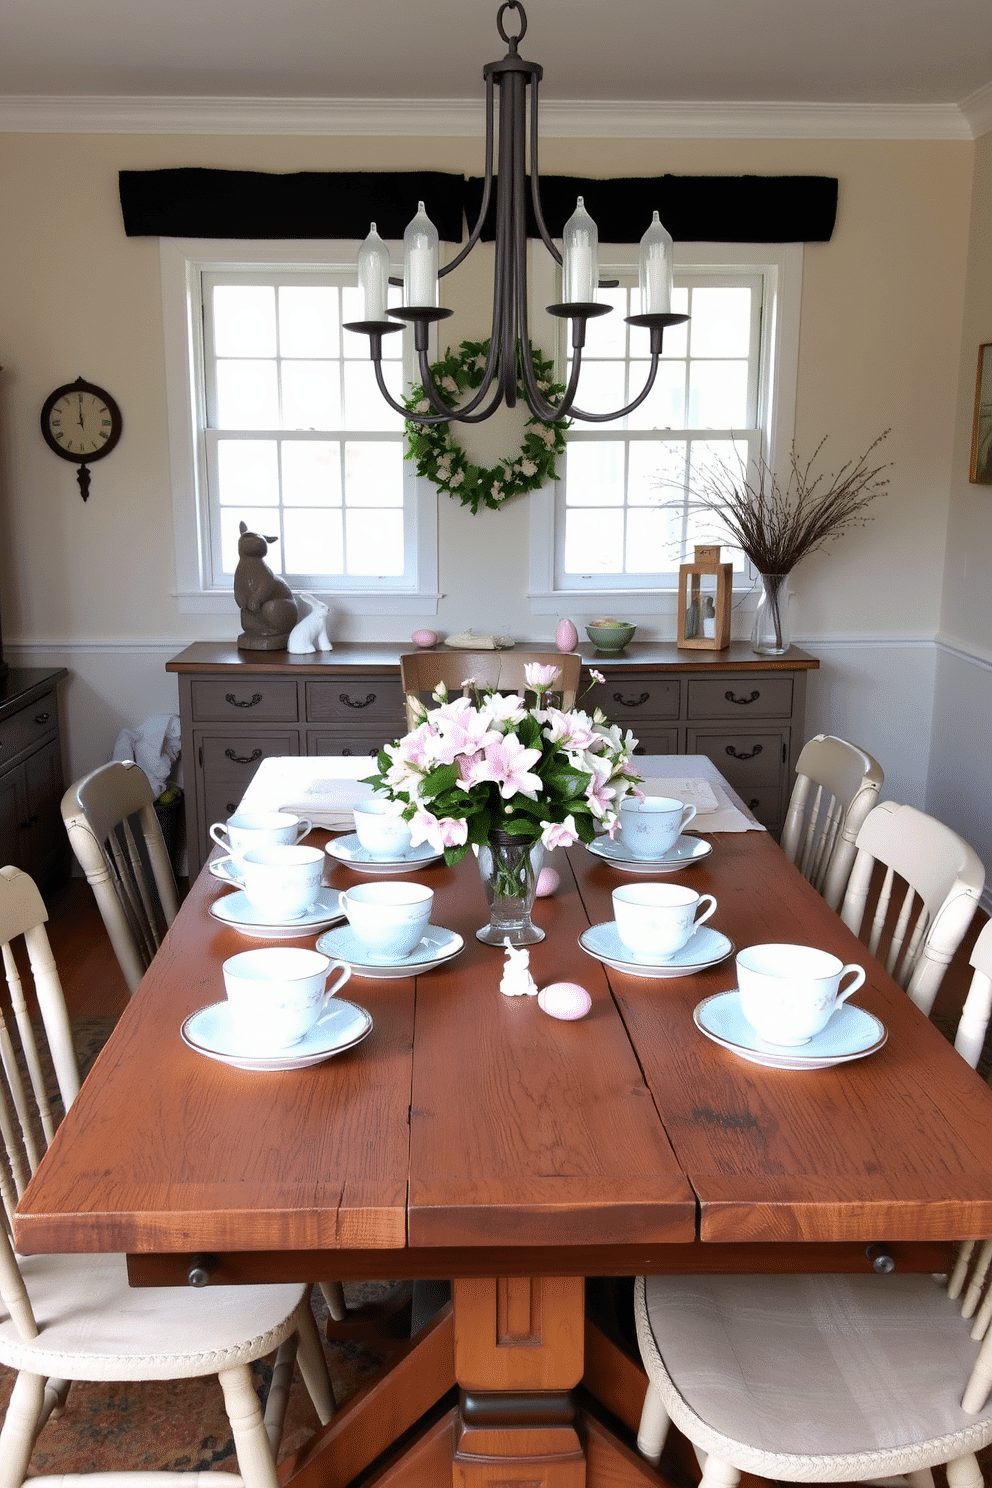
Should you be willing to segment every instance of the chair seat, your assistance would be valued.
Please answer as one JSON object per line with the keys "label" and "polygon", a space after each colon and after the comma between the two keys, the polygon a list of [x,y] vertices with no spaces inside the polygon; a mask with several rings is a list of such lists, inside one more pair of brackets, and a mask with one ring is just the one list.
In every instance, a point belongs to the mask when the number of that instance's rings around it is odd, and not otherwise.
{"label": "chair seat", "polygon": [[960,1409],[962,1387],[981,1346],[970,1339],[958,1307],[933,1277],[920,1275],[860,1276],[741,1276],[649,1277],[637,1288],[639,1342],[645,1366],[673,1422],[702,1448],[742,1470],[793,1481],[838,1481],[887,1475],[947,1461],[992,1442],[992,1403],[976,1416]]}
{"label": "chair seat", "polygon": [[298,1284],[193,1288],[130,1288],[123,1255],[72,1254],[18,1258],[40,1333],[35,1340],[22,1341],[9,1318],[0,1319],[0,1361],[15,1369],[67,1379],[114,1380],[172,1379],[205,1375],[265,1356],[296,1330],[295,1318],[302,1306],[309,1307],[309,1288]]}

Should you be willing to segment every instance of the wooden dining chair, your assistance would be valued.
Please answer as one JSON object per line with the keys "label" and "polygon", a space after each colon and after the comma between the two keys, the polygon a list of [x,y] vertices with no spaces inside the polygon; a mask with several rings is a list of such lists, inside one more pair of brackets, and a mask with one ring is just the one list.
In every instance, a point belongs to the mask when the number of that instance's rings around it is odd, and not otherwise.
{"label": "wooden dining chair", "polygon": [[982,1488],[982,1474],[974,1454],[992,1442],[992,1347],[988,1244],[963,1246],[950,1280],[925,1274],[642,1276],[636,1280],[634,1306],[638,1342],[648,1381],[637,1445],[644,1458],[657,1465],[670,1422],[693,1444],[704,1467],[700,1488],[734,1488],[744,1472],[788,1482],[863,1482],[905,1475],[914,1488],[932,1483],[931,1468],[945,1464],[949,1488]]}
{"label": "wooden dining chair", "polygon": [[796,778],[781,839],[782,850],[835,911],[840,906],[856,854],[856,836],[869,811],[875,806],[885,776],[880,765],[867,751],[840,738],[821,733],[805,743],[796,765]]}
{"label": "wooden dining chair", "polygon": [[[0,1228],[0,1362],[18,1372],[0,1431],[0,1488],[17,1488],[43,1480],[26,1477],[34,1443],[52,1413],[65,1410],[71,1381],[142,1381],[219,1376],[231,1428],[244,1488],[277,1488],[276,1459],[295,1359],[321,1423],[334,1414],[333,1392],[306,1285],[143,1289],[130,1288],[124,1255],[76,1254],[17,1257],[9,1240],[13,1210],[80,1085],[65,1002],[45,927],[46,907],[32,879],[15,867],[0,868],[0,937],[11,1018],[0,1017],[0,1125],[7,1161],[0,1161],[0,1191],[5,1221]],[[254,1388],[250,1364],[274,1352],[277,1356],[264,1415]],[[140,1476],[93,1472],[93,1484],[139,1482]],[[154,1482],[189,1483],[189,1473],[154,1474]],[[218,1488],[232,1480],[228,1473],[217,1473]]]}
{"label": "wooden dining chair", "polygon": [[408,729],[416,727],[418,718],[413,698],[427,702],[436,686],[442,682],[451,694],[455,691],[467,696],[471,690],[464,684],[472,678],[476,687],[507,692],[526,692],[525,668],[532,663],[557,666],[561,673],[553,695],[555,705],[567,710],[574,707],[580,683],[581,657],[576,653],[562,653],[553,648],[546,651],[485,650],[419,651],[400,655],[401,682],[406,700]]}
{"label": "wooden dining chair", "polygon": [[973,947],[969,962],[973,969],[973,975],[958,1022],[954,1046],[973,1068],[977,1066],[983,1051],[992,1009],[992,920],[989,920],[979,934]]}
{"label": "wooden dining chair", "polygon": [[929,1017],[940,982],[972,919],[984,885],[984,866],[971,846],[940,821],[912,807],[884,801],[872,809],[861,826],[856,841],[857,852],[841,908],[841,918],[885,964],[887,972],[908,992],[912,999]]}
{"label": "wooden dining chair", "polygon": [[63,797],[61,809],[70,844],[89,881],[130,992],[135,990],[178,910],[179,900],[174,874],[153,802],[153,792],[146,776],[136,763],[127,761],[105,764],[70,786]]}

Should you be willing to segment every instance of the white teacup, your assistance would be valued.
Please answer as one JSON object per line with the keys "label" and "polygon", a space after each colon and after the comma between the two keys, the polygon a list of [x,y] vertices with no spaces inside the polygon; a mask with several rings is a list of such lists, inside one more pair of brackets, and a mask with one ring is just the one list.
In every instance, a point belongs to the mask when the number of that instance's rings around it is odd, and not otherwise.
{"label": "white teacup", "polygon": [[[763,1042],[789,1046],[804,1044],[823,1029],[838,1006],[863,984],[866,971],[857,964],[844,964],[834,955],[810,946],[781,943],[767,943],[749,947],[737,953],[736,962],[741,1010]],[[850,973],[854,979],[841,991],[841,983]]]}
{"label": "white teacup", "polygon": [[713,895],[702,895],[679,885],[644,883],[624,885],[613,891],[612,898],[615,921],[619,937],[635,961],[653,964],[671,957],[685,945],[698,927],[710,918],[718,904]]}
{"label": "white teacup", "polygon": [[658,859],[675,844],[685,827],[696,816],[697,808],[672,798],[652,796],[643,797],[627,796],[621,801],[619,835],[623,846],[635,857],[645,859]]}
{"label": "white teacup", "polygon": [[321,849],[297,845],[278,844],[267,847],[256,848],[245,853],[243,871],[244,891],[253,907],[275,920],[293,920],[304,916],[315,904],[321,889],[324,854]]}
{"label": "white teacup", "polygon": [[411,827],[400,814],[402,808],[401,804],[377,798],[356,802],[353,808],[356,832],[361,846],[374,856],[384,859],[397,859],[411,847]]}
{"label": "white teacup", "polygon": [[[233,1020],[245,1052],[263,1053],[283,1049],[300,1041],[318,1021],[328,1001],[352,975],[350,966],[309,949],[290,947],[265,947],[240,953],[223,962],[224,982]],[[329,988],[326,984],[331,969],[341,973]]]}
{"label": "white teacup", "polygon": [[346,917],[369,962],[385,964],[397,961],[410,954],[421,938],[429,922],[433,903],[433,890],[412,882],[378,881],[354,886],[339,894],[339,908]]}
{"label": "white teacup", "polygon": [[245,854],[249,850],[281,844],[296,844],[312,829],[312,821],[287,812],[275,811],[244,812],[240,811],[229,818],[226,823],[213,823],[208,831],[212,839],[227,850],[235,868],[242,874]]}

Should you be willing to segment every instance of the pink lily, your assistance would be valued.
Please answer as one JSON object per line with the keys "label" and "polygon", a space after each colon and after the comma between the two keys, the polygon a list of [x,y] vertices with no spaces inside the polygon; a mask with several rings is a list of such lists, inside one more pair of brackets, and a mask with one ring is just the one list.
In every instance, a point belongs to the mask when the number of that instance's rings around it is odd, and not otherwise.
{"label": "pink lily", "polygon": [[559,847],[569,847],[579,840],[579,835],[577,831],[574,816],[570,814],[562,823],[549,822],[544,824],[540,840],[546,848],[550,850]]}
{"label": "pink lily", "polygon": [[541,759],[542,750],[524,748],[515,734],[508,734],[497,742],[488,746],[485,751],[488,777],[498,784],[503,799],[510,799],[519,792],[534,800],[542,786],[540,777],[530,772],[530,767]]}

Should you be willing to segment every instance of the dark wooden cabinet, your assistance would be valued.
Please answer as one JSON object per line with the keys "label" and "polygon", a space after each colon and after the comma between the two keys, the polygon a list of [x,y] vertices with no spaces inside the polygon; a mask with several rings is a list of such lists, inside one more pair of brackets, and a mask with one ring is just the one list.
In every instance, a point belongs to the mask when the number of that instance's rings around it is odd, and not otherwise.
{"label": "dark wooden cabinet", "polygon": [[68,842],[61,815],[61,800],[64,789],[57,684],[69,674],[65,670],[9,668],[0,686],[0,864],[21,867],[43,888],[68,876],[70,859]]}
{"label": "dark wooden cabinet", "polygon": [[[167,663],[167,670],[178,673],[190,876],[197,874],[210,850],[209,826],[232,814],[262,758],[281,755],[376,755],[381,745],[405,732],[405,711],[399,679],[399,657],[411,645],[340,643],[333,652],[308,655],[239,652],[232,643],[195,643]],[[633,643],[621,654],[603,655],[590,646],[580,646],[586,668],[581,707],[601,707],[609,719],[636,734],[639,754],[702,754],[710,758],[765,825],[776,833],[781,827],[804,734],[805,676],[819,661],[794,647],[783,658],[758,657],[742,642],[723,652],[678,651],[673,643]],[[595,684],[587,674],[591,666],[607,679]]]}

